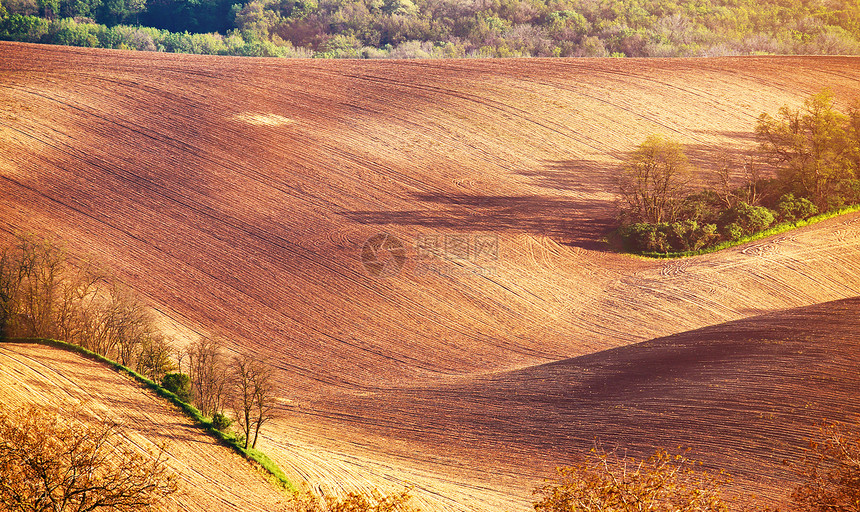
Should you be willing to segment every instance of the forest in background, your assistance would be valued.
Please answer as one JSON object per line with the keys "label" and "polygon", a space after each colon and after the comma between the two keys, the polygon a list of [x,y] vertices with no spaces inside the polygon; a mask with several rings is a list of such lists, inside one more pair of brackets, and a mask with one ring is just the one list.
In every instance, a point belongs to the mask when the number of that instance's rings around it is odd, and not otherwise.
{"label": "forest in background", "polygon": [[860,3],[848,0],[595,0],[253,0],[242,3],[235,0],[0,0],[0,39],[75,46],[202,54],[295,57],[374,58],[542,57],[684,57],[775,54],[860,55]]}

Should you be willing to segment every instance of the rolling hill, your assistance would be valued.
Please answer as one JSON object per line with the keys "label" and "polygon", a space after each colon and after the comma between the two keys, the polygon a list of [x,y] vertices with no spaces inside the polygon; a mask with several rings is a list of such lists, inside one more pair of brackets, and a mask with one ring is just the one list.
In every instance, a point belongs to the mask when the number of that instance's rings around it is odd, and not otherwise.
{"label": "rolling hill", "polygon": [[[679,420],[670,408],[693,400],[691,414],[716,415],[707,393],[721,390],[717,377],[686,359],[677,362],[685,389],[663,396],[659,380],[635,392],[606,389],[590,403],[551,399],[581,391],[583,375],[626,364],[672,343],[719,358],[727,350],[706,327],[725,324],[737,341],[759,339],[743,321],[767,323],[786,310],[860,296],[860,215],[846,216],[720,253],[683,260],[652,261],[606,252],[600,243],[614,216],[613,175],[621,158],[650,133],[663,133],[685,144],[705,183],[721,151],[740,152],[753,146],[756,116],[802,100],[827,85],[842,105],[860,90],[860,60],[848,57],[766,57],[699,59],[541,59],[372,62],[222,58],[107,51],[1,43],[0,59],[0,231],[59,235],[77,255],[93,255],[152,303],[181,342],[199,334],[224,333],[233,344],[272,357],[280,369],[282,417],[265,438],[263,448],[294,475],[324,488],[416,485],[425,505],[438,509],[527,507],[528,491],[592,433],[570,434],[554,425],[575,415],[600,424],[600,436],[643,449],[648,443],[681,438],[707,448],[789,429],[785,410],[760,409],[775,416],[762,425],[750,423],[754,407],[746,402],[720,415],[736,434],[697,435],[702,419]],[[776,447],[761,440],[724,448],[712,462],[726,464],[743,476],[765,467],[762,487],[785,476],[773,464]],[[750,351],[744,359],[718,362],[739,379],[749,370],[757,380],[792,355]],[[770,399],[800,405],[799,382],[786,382]],[[396,275],[380,278],[367,260],[389,256]],[[841,351],[840,338],[834,334],[818,361],[830,361]],[[364,243],[385,232],[403,245],[368,246]],[[812,416],[800,416],[797,434],[784,440],[790,444],[810,428]],[[599,400],[616,401],[625,414],[604,412]],[[745,390],[738,383],[726,388],[725,401]],[[849,397],[841,387],[828,393],[837,402]],[[658,425],[648,437],[635,434],[644,425]],[[626,414],[640,400],[652,407]],[[643,375],[630,375],[631,385],[639,386]]]}
{"label": "rolling hill", "polygon": [[725,469],[735,478],[735,488],[778,501],[786,498],[798,477],[783,462],[797,462],[807,441],[820,435],[816,429],[826,419],[860,425],[860,336],[860,297],[753,317],[569,359],[518,370],[469,377],[441,384],[382,390],[337,401],[321,400],[314,408],[328,411],[337,432],[354,432],[356,423],[385,437],[407,440],[419,454],[439,446],[471,455],[472,465],[494,468],[500,474],[537,479],[555,464],[574,463],[596,443],[608,449],[618,446],[641,458],[651,455],[657,446],[676,451],[685,447],[714,470]]}

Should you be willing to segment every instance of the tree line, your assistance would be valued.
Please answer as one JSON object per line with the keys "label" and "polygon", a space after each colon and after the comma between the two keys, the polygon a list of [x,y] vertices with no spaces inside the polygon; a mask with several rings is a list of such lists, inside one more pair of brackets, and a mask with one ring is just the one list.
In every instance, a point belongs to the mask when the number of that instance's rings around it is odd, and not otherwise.
{"label": "tree line", "polygon": [[230,55],[373,58],[576,56],[663,57],[771,54],[860,54],[860,6],[855,2],[818,2],[769,0],[458,0],[173,0],[0,0],[0,39],[94,47]]}
{"label": "tree line", "polygon": [[711,180],[712,186],[693,192],[691,185],[692,169],[680,143],[658,136],[650,136],[634,151],[623,165],[618,180],[620,211],[618,237],[628,251],[646,253],[675,253],[694,252],[743,239],[781,223],[796,223],[821,213],[827,213],[860,204],[860,101],[855,101],[844,114],[836,108],[832,92],[825,90],[806,99],[801,107],[794,109],[785,106],[774,116],[764,113],[759,117],[755,131],[759,144],[757,151],[740,158],[723,154]]}
{"label": "tree line", "polygon": [[0,339],[33,338],[56,339],[79,346],[115,361],[162,385],[184,401],[194,404],[220,430],[227,430],[234,424],[246,448],[255,448],[261,429],[275,414],[274,368],[269,362],[244,350],[229,357],[224,339],[219,337],[202,337],[181,349],[160,330],[151,309],[125,288],[115,282],[92,261],[74,261],[58,243],[29,236],[19,236],[14,243],[0,250]]}

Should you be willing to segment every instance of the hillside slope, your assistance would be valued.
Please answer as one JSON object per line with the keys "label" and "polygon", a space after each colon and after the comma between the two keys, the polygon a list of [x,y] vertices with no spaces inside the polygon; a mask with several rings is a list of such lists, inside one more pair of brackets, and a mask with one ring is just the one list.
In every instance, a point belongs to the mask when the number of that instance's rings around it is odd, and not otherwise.
{"label": "hillside slope", "polygon": [[[518,474],[503,476],[452,443],[427,444],[407,457],[413,442],[371,425],[355,437],[334,428],[336,418],[352,418],[351,399],[383,389],[441,385],[482,374],[527,368],[760,314],[860,295],[860,215],[847,216],[743,247],[682,261],[649,261],[600,251],[600,242],[614,214],[613,175],[620,159],[650,133],[664,133],[686,144],[703,182],[721,150],[737,151],[754,146],[752,131],[757,114],[799,101],[828,85],[842,106],[860,87],[860,60],[853,58],[768,57],[673,60],[494,60],[377,62],[235,59],[0,44],[0,231],[57,234],[78,255],[94,254],[123,281],[148,298],[183,340],[214,331],[277,361],[284,419],[265,443],[299,476],[333,485],[377,485],[406,478],[453,497],[445,502],[453,508],[528,501]],[[395,277],[377,278],[362,265],[363,244],[381,232],[402,240],[404,265]],[[395,446],[400,458],[374,454]]]}
{"label": "hillside slope", "polygon": [[122,425],[124,437],[142,452],[153,449],[167,441],[168,466],[179,476],[180,492],[171,498],[171,510],[208,512],[241,510],[248,511],[273,512],[287,499],[267,481],[264,474],[190,422],[178,409],[127,377],[119,374],[104,364],[86,359],[76,354],[40,345],[2,343],[0,350],[0,409],[23,407],[34,405],[56,410],[79,410],[84,414],[115,421]]}
{"label": "hillside slope", "polygon": [[[384,437],[408,441],[411,450],[420,452],[440,446],[470,454],[473,464],[493,468],[499,474],[530,476],[534,483],[555,465],[574,462],[598,442],[609,449],[618,447],[645,458],[659,446],[672,451],[685,446],[712,468],[726,469],[736,480],[732,488],[786,501],[798,478],[783,462],[800,460],[809,439],[816,439],[822,420],[847,422],[860,430],[860,297],[763,315],[530,368],[466,378],[445,384],[384,390],[338,401],[324,400],[315,406],[331,411],[331,425],[343,440],[348,432],[370,431]],[[400,446],[386,449],[394,454],[404,449]]]}

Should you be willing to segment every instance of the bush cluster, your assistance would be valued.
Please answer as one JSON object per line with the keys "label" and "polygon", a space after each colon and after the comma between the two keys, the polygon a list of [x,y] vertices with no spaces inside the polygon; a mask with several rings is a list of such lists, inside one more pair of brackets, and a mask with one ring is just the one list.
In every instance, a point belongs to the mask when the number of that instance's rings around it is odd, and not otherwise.
{"label": "bush cluster", "polygon": [[176,395],[178,399],[189,404],[192,398],[191,379],[187,374],[181,373],[169,373],[164,376],[161,383],[162,387]]}
{"label": "bush cluster", "polygon": [[[832,94],[826,90],[808,99],[799,110],[783,108],[776,119],[764,114],[760,116],[756,130],[761,148],[743,165],[747,181],[741,186],[732,186],[731,176],[737,163],[725,160],[716,180],[717,186],[690,195],[683,153],[679,144],[651,136],[639,146],[622,169],[619,185],[622,205],[618,235],[627,251],[643,253],[686,253],[699,251],[722,243],[739,241],[782,223],[796,223],[822,213],[827,213],[860,203],[860,104],[853,105],[845,115],[835,109]],[[762,179],[756,171],[756,160],[767,163],[776,169],[776,178]]]}

